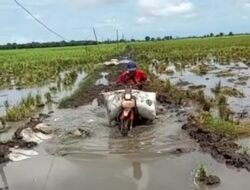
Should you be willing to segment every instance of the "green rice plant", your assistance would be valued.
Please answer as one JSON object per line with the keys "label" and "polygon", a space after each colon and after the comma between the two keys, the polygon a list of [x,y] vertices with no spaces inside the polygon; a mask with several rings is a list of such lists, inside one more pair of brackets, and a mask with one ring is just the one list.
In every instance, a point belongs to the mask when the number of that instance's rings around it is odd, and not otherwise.
{"label": "green rice plant", "polygon": [[201,182],[203,182],[207,179],[208,175],[208,171],[206,166],[203,164],[199,164],[201,165],[197,168],[199,169],[196,169],[195,174],[196,178]]}
{"label": "green rice plant", "polygon": [[6,109],[9,108],[9,103],[7,99],[5,102],[4,100],[4,105]]}
{"label": "green rice plant", "polygon": [[54,102],[52,96],[50,92],[47,92],[45,95],[46,103],[53,103]]}
{"label": "green rice plant", "polygon": [[14,121],[14,122],[22,120],[28,118],[32,116],[36,110],[36,105],[29,104],[28,102],[23,102],[15,106],[9,107],[11,108],[6,109],[6,120],[9,121]]}
{"label": "green rice plant", "polygon": [[167,92],[170,91],[171,87],[171,83],[169,79],[165,81],[164,87]]}
{"label": "green rice plant", "polygon": [[0,117],[0,119],[1,127],[4,128],[6,127],[6,119],[4,117]]}
{"label": "green rice plant", "polygon": [[38,105],[38,106],[43,104],[42,99],[42,97],[38,92],[35,98],[36,100],[36,105]]}
{"label": "green rice plant", "polygon": [[220,94],[215,98],[217,99],[217,103],[218,107],[219,115],[222,120],[229,121],[230,117],[231,111],[227,102],[227,100],[226,96],[225,96],[221,94]]}
{"label": "green rice plant", "polygon": [[216,94],[219,94],[221,91],[221,80],[220,82],[216,84],[214,88],[212,88],[212,92]]}
{"label": "green rice plant", "polygon": [[235,88],[229,87],[225,86],[227,87],[222,87],[221,90],[220,94],[221,92],[221,94],[231,96],[240,98],[244,97],[244,94]]}
{"label": "green rice plant", "polygon": [[19,104],[12,106],[10,106],[6,107],[6,114],[5,119],[8,121],[17,122],[15,121],[20,121],[24,119],[28,118],[32,116],[36,113],[37,109],[43,105],[42,98],[40,94],[38,92],[37,94],[34,98],[30,93],[26,98],[23,98]]}
{"label": "green rice plant", "polygon": [[244,97],[244,94],[235,88],[227,86],[223,86],[222,88],[221,83],[220,81],[219,83],[217,83],[215,87],[210,90],[217,95],[221,94],[224,95],[230,96],[237,97],[241,98]]}
{"label": "green rice plant", "polygon": [[198,63],[195,68],[196,69],[191,70],[198,75],[203,75],[207,74],[208,70],[207,64],[206,66],[204,63]]}

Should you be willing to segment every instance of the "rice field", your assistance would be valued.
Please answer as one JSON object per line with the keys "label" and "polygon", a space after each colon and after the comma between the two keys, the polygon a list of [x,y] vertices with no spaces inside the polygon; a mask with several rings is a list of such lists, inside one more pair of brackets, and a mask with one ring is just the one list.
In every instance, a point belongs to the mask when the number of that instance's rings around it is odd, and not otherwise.
{"label": "rice field", "polygon": [[0,51],[0,116],[6,115],[6,119],[10,121],[18,121],[31,116],[36,111],[37,107],[41,107],[39,103],[38,105],[32,100],[39,95],[45,104],[56,104],[63,98],[72,94],[77,89],[80,82],[96,68],[98,64],[116,57],[120,55],[124,50],[124,45],[120,44],[119,46],[115,45],[105,45],[81,47],[73,47],[51,48],[40,49],[18,50],[14,50]]}
{"label": "rice field", "polygon": [[[250,93],[250,82],[249,78],[250,74],[250,36],[237,36],[235,37],[212,38],[206,39],[195,39],[175,40],[164,42],[157,42],[137,43],[128,47],[132,55],[140,65],[140,67],[150,73],[152,82],[156,78],[161,80],[165,87],[165,91],[169,93],[175,99],[181,103],[188,101],[187,99],[195,101],[203,106],[200,107],[211,113],[196,117],[202,122],[205,122],[209,127],[230,135],[234,134],[243,127],[245,131],[249,131]],[[161,91],[162,86],[155,82],[155,91]],[[238,125],[244,121],[244,125]],[[233,127],[228,128],[229,124]],[[242,130],[237,133],[242,133]],[[197,112],[201,113],[202,110]]]}
{"label": "rice field", "polygon": [[246,64],[250,64],[250,36],[237,36],[233,37],[214,38],[200,39],[190,39],[178,40],[164,41],[154,42],[136,43],[130,46],[131,51],[133,56],[134,57],[143,64],[145,63],[148,64],[153,58],[161,62],[166,64],[171,63],[179,63],[183,66],[184,65],[194,65],[200,62],[205,62],[212,57],[216,59],[220,64],[227,64],[232,61],[242,61],[246,63]]}
{"label": "rice field", "polygon": [[[140,67],[147,72],[151,76],[157,77],[165,83],[166,89],[172,86],[171,91],[174,97],[179,97],[181,102],[189,93],[181,93],[177,95],[178,90],[176,88],[192,91],[191,95],[196,94],[198,100],[202,100],[206,97],[210,98],[214,105],[218,96],[222,94],[226,97],[226,103],[230,110],[234,110],[235,113],[240,114],[247,111],[250,106],[250,83],[249,78],[250,72],[249,68],[250,64],[250,36],[236,36],[230,37],[200,39],[191,39],[149,42],[138,42],[126,44],[89,46],[79,47],[47,48],[23,50],[14,50],[0,51],[0,89],[0,104],[5,113],[13,113],[10,107],[18,108],[18,112],[21,110],[18,104],[24,102],[25,97],[30,99],[31,93],[33,97],[40,93],[43,102],[47,103],[56,102],[75,91],[82,80],[89,74],[95,70],[98,64],[124,54],[128,54],[139,63]],[[7,112],[5,102],[10,105]],[[11,120],[18,120],[23,117],[18,117]],[[13,94],[18,94],[17,100]]]}
{"label": "rice field", "polygon": [[[87,73],[92,71],[95,67],[95,65],[105,60],[108,60],[120,54],[123,49],[122,44],[118,47],[115,45],[102,45],[98,46],[78,47],[49,48],[41,49],[18,50],[14,50],[0,51],[0,88],[12,88],[10,87],[24,88],[36,86],[42,86],[48,84],[52,82],[59,82],[68,83],[72,79],[76,78],[76,73],[82,71]],[[61,75],[64,71],[71,72],[63,82]]]}

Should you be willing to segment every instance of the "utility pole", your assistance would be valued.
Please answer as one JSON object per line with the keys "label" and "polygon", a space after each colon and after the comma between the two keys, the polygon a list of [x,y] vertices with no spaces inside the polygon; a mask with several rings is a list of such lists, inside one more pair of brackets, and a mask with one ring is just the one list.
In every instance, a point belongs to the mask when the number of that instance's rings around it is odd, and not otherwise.
{"label": "utility pole", "polygon": [[95,38],[96,42],[100,55],[101,59],[103,59],[101,53],[100,47],[98,45],[98,40],[96,32],[94,27],[93,26],[93,31]]}
{"label": "utility pole", "polygon": [[96,44],[98,47],[98,48],[100,52],[100,47],[98,45],[98,40],[96,32],[94,26],[93,28],[93,32],[95,37],[96,43]]}
{"label": "utility pole", "polygon": [[119,37],[119,32],[117,28],[116,32],[117,38],[117,47],[118,49]]}
{"label": "utility pole", "polygon": [[98,44],[98,40],[95,29],[93,26],[93,31],[95,38],[97,44]]}

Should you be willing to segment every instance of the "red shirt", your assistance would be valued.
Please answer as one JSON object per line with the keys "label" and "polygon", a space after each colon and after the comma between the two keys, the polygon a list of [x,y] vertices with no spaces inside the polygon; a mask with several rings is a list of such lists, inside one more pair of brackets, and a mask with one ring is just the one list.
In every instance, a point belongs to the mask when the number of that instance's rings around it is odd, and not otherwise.
{"label": "red shirt", "polygon": [[134,76],[132,77],[129,76],[129,72],[127,71],[126,71],[121,74],[116,82],[118,84],[138,84],[144,82],[148,81],[147,80],[147,75],[141,70],[137,69]]}

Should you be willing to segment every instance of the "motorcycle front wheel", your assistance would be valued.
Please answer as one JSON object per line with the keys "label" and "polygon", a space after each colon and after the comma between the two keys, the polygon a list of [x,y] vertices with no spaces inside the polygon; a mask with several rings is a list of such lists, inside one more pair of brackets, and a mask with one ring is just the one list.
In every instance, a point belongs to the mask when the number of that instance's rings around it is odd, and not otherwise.
{"label": "motorcycle front wheel", "polygon": [[128,133],[130,129],[130,124],[131,124],[129,120],[122,120],[120,124],[120,128],[122,136],[124,137],[128,136]]}

